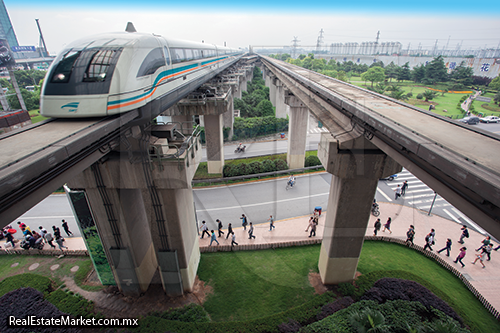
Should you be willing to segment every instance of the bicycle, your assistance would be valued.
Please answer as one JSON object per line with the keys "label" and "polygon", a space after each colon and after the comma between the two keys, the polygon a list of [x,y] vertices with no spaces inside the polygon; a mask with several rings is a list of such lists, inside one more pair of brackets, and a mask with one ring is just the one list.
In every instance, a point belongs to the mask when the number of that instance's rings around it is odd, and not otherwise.
{"label": "bicycle", "polygon": [[286,188],[287,192],[289,188],[293,188],[295,185],[295,181],[291,182],[293,181],[287,181]]}

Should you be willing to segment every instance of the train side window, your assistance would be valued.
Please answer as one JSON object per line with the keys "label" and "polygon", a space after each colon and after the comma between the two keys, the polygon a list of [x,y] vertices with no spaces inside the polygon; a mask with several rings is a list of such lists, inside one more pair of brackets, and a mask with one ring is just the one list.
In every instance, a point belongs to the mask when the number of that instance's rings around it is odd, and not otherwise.
{"label": "train side window", "polygon": [[138,77],[154,74],[159,67],[165,66],[165,58],[163,52],[160,48],[155,48],[147,55],[145,59],[141,65],[139,70],[137,76]]}
{"label": "train side window", "polygon": [[172,54],[171,53],[172,59],[172,63],[179,63],[186,60],[185,59],[184,51],[183,49],[171,48]]}
{"label": "train side window", "polygon": [[61,60],[58,64],[54,71],[51,79],[51,83],[67,83],[73,70],[76,61],[80,55],[81,51],[75,52],[77,51],[71,51],[65,54]]}
{"label": "train side window", "polygon": [[100,50],[93,55],[88,67],[84,74],[83,81],[86,82],[97,82],[104,81],[106,78],[107,72],[110,66],[112,57],[116,51],[112,50]]}
{"label": "train side window", "polygon": [[185,49],[186,60],[189,61],[194,59],[193,50],[191,49]]}
{"label": "train side window", "polygon": [[164,48],[164,53],[167,66],[168,65],[170,65],[170,55],[168,50],[165,46]]}
{"label": "train side window", "polygon": [[195,49],[194,48],[193,53],[194,59],[198,59],[202,58],[201,54],[201,50]]}

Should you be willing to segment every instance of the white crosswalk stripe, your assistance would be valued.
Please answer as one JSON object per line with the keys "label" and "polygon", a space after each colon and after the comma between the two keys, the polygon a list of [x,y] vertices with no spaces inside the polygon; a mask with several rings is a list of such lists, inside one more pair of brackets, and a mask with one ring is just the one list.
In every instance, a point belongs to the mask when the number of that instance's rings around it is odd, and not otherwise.
{"label": "white crosswalk stripe", "polygon": [[314,128],[310,128],[309,131],[310,134],[320,133],[324,132],[328,132],[328,129],[324,128],[325,127],[321,128],[316,127]]}

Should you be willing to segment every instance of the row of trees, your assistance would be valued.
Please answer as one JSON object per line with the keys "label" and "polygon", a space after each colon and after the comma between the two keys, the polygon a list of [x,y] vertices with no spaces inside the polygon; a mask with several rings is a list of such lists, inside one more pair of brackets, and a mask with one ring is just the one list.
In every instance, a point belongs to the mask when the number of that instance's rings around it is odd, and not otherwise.
{"label": "row of trees", "polygon": [[269,88],[265,86],[265,82],[259,67],[254,67],[253,76],[253,80],[247,83],[247,91],[242,91],[242,99],[236,98],[234,100],[234,108],[240,110],[240,117],[261,117],[274,116],[275,114],[274,108],[269,99]]}
{"label": "row of trees", "polygon": [[[46,74],[46,71],[34,70],[18,70],[13,72],[21,92],[25,105],[28,110],[32,110],[39,109],[40,101],[41,85],[43,84],[43,80]],[[20,109],[21,107],[13,86],[9,80],[5,79],[0,79],[1,86],[8,89],[6,93],[9,104],[12,109]],[[24,88],[27,86],[35,86],[35,91],[29,91]]]}

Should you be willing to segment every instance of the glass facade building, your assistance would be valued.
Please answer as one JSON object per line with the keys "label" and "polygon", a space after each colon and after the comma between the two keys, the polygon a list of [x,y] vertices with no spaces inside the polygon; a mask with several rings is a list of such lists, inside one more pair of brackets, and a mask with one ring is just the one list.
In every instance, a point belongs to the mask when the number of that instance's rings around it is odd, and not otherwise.
{"label": "glass facade building", "polygon": [[3,0],[1,0],[0,11],[0,39],[6,39],[11,47],[14,46],[19,46],[12,24]]}

